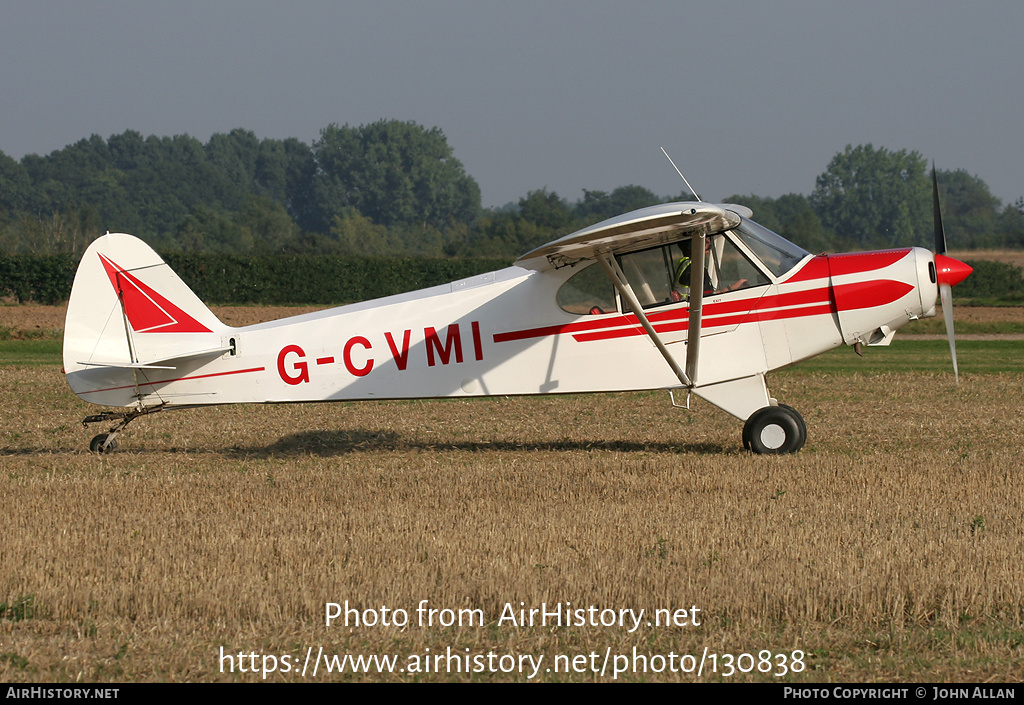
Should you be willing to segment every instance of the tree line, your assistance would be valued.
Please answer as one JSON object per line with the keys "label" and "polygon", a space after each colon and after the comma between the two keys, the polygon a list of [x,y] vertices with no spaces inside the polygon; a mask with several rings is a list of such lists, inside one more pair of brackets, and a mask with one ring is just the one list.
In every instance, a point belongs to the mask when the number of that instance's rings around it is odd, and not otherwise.
{"label": "tree line", "polygon": [[[512,258],[571,231],[633,209],[662,202],[695,198],[689,192],[662,197],[641,186],[625,185],[610,192],[587,190],[574,202],[546,189],[535,190],[502,208],[482,208],[479,187],[456,157],[441,130],[409,122],[383,120],[359,127],[328,125],[310,145],[296,139],[260,139],[244,128],[213,136],[204,144],[191,136],[145,137],[132,130],[104,139],[97,134],[44,156],[29,154],[19,162],[0,152],[0,254],[80,254],[92,239],[108,230],[134,233],[164,253],[217,253],[239,255],[336,255]],[[931,188],[925,159],[917,152],[860,145],[834,155],[809,196],[790,194],[775,198],[736,194],[721,200],[750,206],[757,221],[813,252],[932,243]],[[1024,198],[1004,207],[979,177],[957,170],[938,172],[948,241],[955,249],[1024,247]]]}

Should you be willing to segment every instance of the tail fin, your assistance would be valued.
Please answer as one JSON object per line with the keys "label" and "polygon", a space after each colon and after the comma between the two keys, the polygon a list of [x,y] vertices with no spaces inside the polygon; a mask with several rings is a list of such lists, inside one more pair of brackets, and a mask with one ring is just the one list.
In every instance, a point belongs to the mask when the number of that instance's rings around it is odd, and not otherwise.
{"label": "tail fin", "polygon": [[[231,330],[221,322],[150,247],[135,237],[124,234],[108,234],[92,242],[84,255],[77,271],[69,300],[65,325],[63,353],[64,369],[73,390],[86,400],[109,405],[126,406],[142,399],[135,390],[136,371],[150,368],[174,368],[173,364],[160,364],[178,359],[222,354],[225,350],[224,336]],[[119,386],[128,388],[116,394],[98,394]]]}

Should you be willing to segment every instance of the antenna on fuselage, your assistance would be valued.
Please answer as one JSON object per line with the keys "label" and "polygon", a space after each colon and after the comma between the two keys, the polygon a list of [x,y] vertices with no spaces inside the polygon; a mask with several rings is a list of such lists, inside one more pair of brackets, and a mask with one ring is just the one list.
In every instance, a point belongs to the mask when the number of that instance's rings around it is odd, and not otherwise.
{"label": "antenna on fuselage", "polygon": [[668,154],[664,147],[661,147],[661,150],[676,171],[687,187],[692,195],[696,198],[698,202],[703,202],[689,183],[685,177],[672,159]]}

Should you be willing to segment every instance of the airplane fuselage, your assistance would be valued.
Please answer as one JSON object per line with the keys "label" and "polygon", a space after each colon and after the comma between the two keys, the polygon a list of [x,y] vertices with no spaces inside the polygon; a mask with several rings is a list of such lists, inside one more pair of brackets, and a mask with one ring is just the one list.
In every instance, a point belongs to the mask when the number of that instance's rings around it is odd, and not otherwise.
{"label": "airplane fuselage", "polygon": [[[220,346],[231,349],[213,358],[184,359],[170,369],[127,369],[88,366],[68,371],[70,385],[87,401],[113,406],[294,402],[622,391],[679,387],[679,383],[631,313],[570,314],[555,303],[558,289],[579,270],[570,266],[542,271],[514,267],[421,291],[244,327],[193,333],[196,349]],[[724,402],[713,395],[716,385],[763,375],[843,344],[886,342],[893,331],[914,318],[933,314],[937,288],[927,277],[931,253],[917,248],[850,255],[807,257],[775,282],[704,298],[700,361],[694,390],[742,419],[766,400]],[[648,317],[672,353],[685,360],[689,309],[683,300],[648,310]],[[136,332],[135,338],[166,335]]]}

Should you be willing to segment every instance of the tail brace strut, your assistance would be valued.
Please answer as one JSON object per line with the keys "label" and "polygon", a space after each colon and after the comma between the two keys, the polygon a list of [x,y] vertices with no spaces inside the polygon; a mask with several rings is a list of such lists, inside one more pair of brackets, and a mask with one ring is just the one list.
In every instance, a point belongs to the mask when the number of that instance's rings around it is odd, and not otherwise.
{"label": "tail brace strut", "polygon": [[84,428],[93,423],[102,423],[114,420],[119,420],[107,433],[95,436],[90,443],[90,451],[103,454],[113,451],[116,446],[115,439],[129,423],[142,416],[162,411],[166,405],[166,402],[157,405],[139,408],[124,412],[105,411],[99,414],[87,416],[82,422]]}

